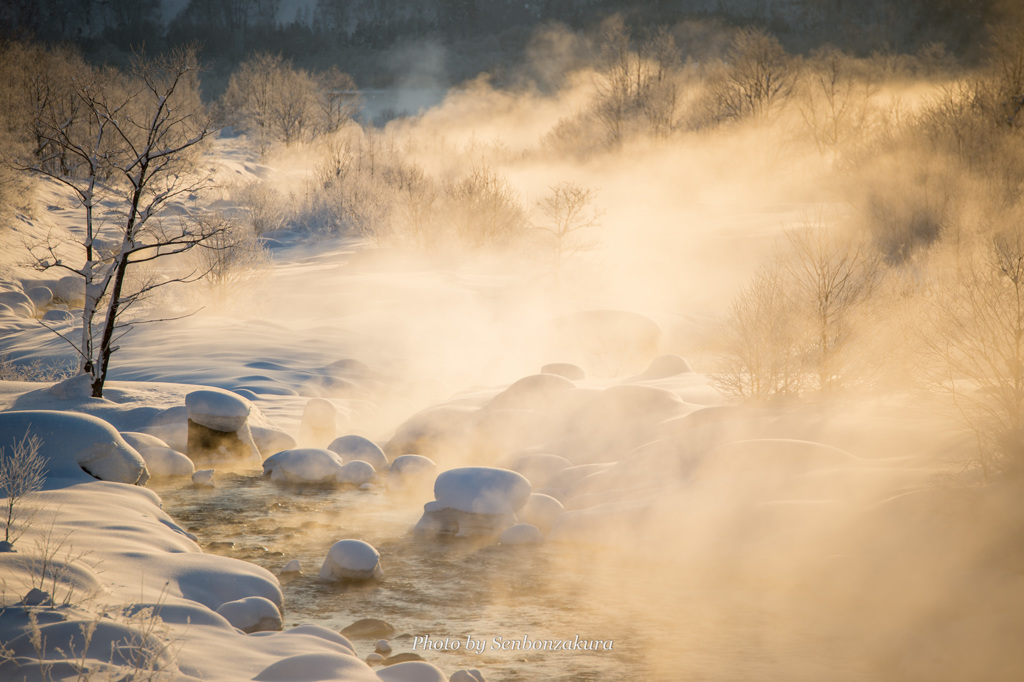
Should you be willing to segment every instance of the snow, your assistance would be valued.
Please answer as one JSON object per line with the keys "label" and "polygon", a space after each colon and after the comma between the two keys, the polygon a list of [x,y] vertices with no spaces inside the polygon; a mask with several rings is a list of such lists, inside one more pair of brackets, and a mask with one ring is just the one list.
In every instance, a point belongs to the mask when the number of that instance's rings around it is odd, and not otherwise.
{"label": "snow", "polygon": [[137,450],[144,460],[152,477],[191,477],[195,470],[193,462],[185,455],[168,447],[140,447]]}
{"label": "snow", "polygon": [[94,416],[54,411],[15,411],[0,413],[0,446],[11,449],[27,432],[41,439],[40,455],[46,459],[47,488],[56,488],[71,482],[86,482],[94,479],[144,485],[150,476],[143,459],[110,424]]}
{"label": "snow", "polygon": [[518,519],[525,523],[535,526],[543,532],[547,532],[564,511],[563,505],[556,498],[540,493],[532,493],[524,507],[517,515]]}
{"label": "snow", "polygon": [[37,286],[28,289],[25,293],[37,310],[44,308],[50,305],[53,299],[53,293],[49,287],[43,286]]}
{"label": "snow", "polygon": [[389,470],[389,461],[381,448],[374,442],[364,437],[357,435],[346,435],[335,439],[326,448],[338,454],[344,462],[359,460],[369,463],[379,472],[385,472]]}
{"label": "snow", "polygon": [[543,534],[539,528],[533,525],[524,523],[511,526],[502,531],[499,537],[499,544],[504,545],[513,545],[536,544],[543,542]]}
{"label": "snow", "polygon": [[435,481],[434,488],[437,509],[452,509],[473,514],[513,514],[525,505],[531,493],[531,483],[520,474],[513,471],[491,467],[463,467],[442,472]]}
{"label": "snow", "polygon": [[362,460],[352,460],[342,465],[335,475],[336,482],[340,484],[347,484],[361,487],[369,484],[376,476],[376,469],[370,464]]}
{"label": "snow", "polygon": [[347,539],[336,542],[332,545],[325,559],[320,571],[320,578],[328,581],[351,580],[363,580],[378,579],[384,575],[380,563],[380,554],[373,546],[361,540]]}
{"label": "snow", "polygon": [[513,458],[506,467],[521,474],[528,479],[534,488],[547,486],[552,478],[558,473],[573,466],[572,462],[566,458],[558,455],[543,453],[530,453]]}
{"label": "snow", "polygon": [[35,316],[35,306],[30,298],[23,292],[15,290],[0,291],[0,303],[9,307],[15,315],[31,318]]}
{"label": "snow", "polygon": [[561,376],[572,381],[582,381],[586,379],[586,371],[581,367],[573,363],[551,363],[544,365],[541,369],[541,373],[546,374],[553,374]]}
{"label": "snow", "polygon": [[[584,545],[583,563],[603,556],[591,544],[630,562],[638,559],[669,611],[681,563],[692,557],[671,551],[683,546],[702,560],[720,551],[730,572],[751,571],[759,589],[773,574],[802,579],[806,568],[794,559],[786,571],[771,570],[802,537],[805,553],[836,552],[837,562],[869,567],[852,585],[861,590],[890,556],[910,553],[891,537],[858,565],[860,547],[839,522],[864,509],[888,514],[883,528],[898,526],[906,515],[878,504],[898,492],[932,484],[928,465],[865,461],[863,439],[885,440],[870,420],[851,419],[852,427],[838,436],[798,409],[772,411],[764,419],[721,405],[724,399],[679,355],[656,355],[674,347],[660,316],[596,310],[562,316],[551,325],[563,342],[554,348],[515,347],[537,331],[537,310],[508,321],[490,305],[503,299],[508,280],[460,273],[358,271],[359,246],[327,240],[306,247],[293,235],[280,235],[276,269],[227,313],[205,312],[174,323],[138,328],[115,357],[104,400],[93,399],[82,378],[49,390],[39,384],[0,384],[0,410],[54,410],[44,448],[51,459],[46,491],[34,496],[46,511],[11,553],[0,553],[0,573],[8,586],[6,609],[0,608],[0,641],[33,658],[24,636],[27,615],[13,604],[27,594],[32,577],[20,562],[50,521],[87,555],[59,554],[64,581],[54,598],[58,604],[71,591],[73,608],[44,609],[48,637],[70,638],[86,623],[103,618],[89,665],[102,666],[110,657],[110,645],[138,634],[137,627],[104,617],[126,602],[157,609],[178,652],[167,668],[179,679],[218,681],[446,679],[431,663],[403,663],[375,672],[357,658],[353,644],[333,630],[309,622],[283,631],[243,635],[235,629],[242,615],[290,611],[275,575],[252,564],[200,552],[194,537],[161,510],[158,496],[135,484],[162,473],[188,446],[188,395],[213,393],[196,414],[223,427],[244,423],[273,480],[368,486],[374,475],[388,473],[388,490],[416,477],[436,484],[418,526],[465,535],[492,535],[506,545],[519,538]],[[24,316],[31,311],[18,296],[0,330],[0,349],[28,362],[68,353],[62,341]],[[424,498],[334,490],[309,495],[351,496],[353,517],[392,503],[384,517],[405,531]],[[335,445],[339,427],[389,444],[353,460]],[[607,599],[623,621],[644,611],[631,585],[620,605],[595,583],[592,600]],[[195,485],[212,484],[216,472],[223,490],[191,492],[202,500],[230,491],[231,478],[207,468],[193,473]],[[62,302],[81,298],[81,277],[45,283]],[[0,411],[1,446],[23,433],[19,412]],[[445,570],[460,578],[459,560],[486,565],[496,557],[485,552],[445,556]],[[398,574],[385,549],[398,544],[386,534],[348,530],[383,548],[390,575]],[[624,342],[607,362],[593,362],[594,339]],[[37,314],[47,303],[26,283],[25,291]],[[657,583],[659,560],[669,558],[671,580]],[[651,659],[669,656],[665,635],[645,634],[663,646]],[[74,319],[74,313],[51,308],[44,320]],[[480,681],[477,671],[460,670],[450,680]],[[379,612],[407,632],[406,615]],[[828,581],[858,573],[833,568]],[[380,554],[367,543],[375,558],[370,576],[380,569]],[[290,574],[289,586],[313,579]],[[845,451],[825,444],[859,442]],[[76,678],[66,663],[55,672]],[[354,573],[366,575],[369,558]],[[732,643],[714,641],[715,652]],[[612,377],[608,365],[623,365]]]}
{"label": "snow", "polygon": [[542,373],[521,378],[495,397],[488,405],[488,409],[543,409],[559,393],[576,387],[574,383],[563,376],[556,374]]}
{"label": "snow", "polygon": [[303,411],[300,427],[299,443],[304,446],[325,447],[335,436],[337,429],[338,411],[335,405],[327,399],[319,398],[313,398],[307,402]]}
{"label": "snow", "polygon": [[263,597],[253,596],[224,603],[215,611],[222,616],[233,626],[247,633],[266,631],[277,631],[282,629],[282,618],[278,606],[273,602]]}
{"label": "snow", "polygon": [[419,455],[408,454],[397,457],[392,461],[390,468],[391,474],[404,478],[411,478],[429,476],[436,472],[437,466],[430,458]]}
{"label": "snow", "polygon": [[275,482],[302,483],[322,483],[334,481],[342,463],[339,457],[331,451],[321,448],[299,448],[280,452],[266,459],[263,463],[264,474],[269,474]]}
{"label": "snow", "polygon": [[448,677],[437,667],[424,661],[409,661],[411,662],[398,663],[384,668],[378,671],[379,679],[385,682],[448,682]]}
{"label": "snow", "polygon": [[245,425],[250,412],[250,406],[244,399],[227,391],[208,389],[190,392],[186,397],[185,403],[189,419],[212,430],[224,432],[237,432]]}
{"label": "snow", "polygon": [[350,655],[338,653],[310,653],[287,657],[272,664],[261,671],[252,679],[258,682],[317,682],[331,680],[344,680],[348,682],[380,682],[381,678],[376,675],[368,666],[358,659]]}
{"label": "snow", "polygon": [[214,476],[215,474],[215,469],[204,469],[202,470],[198,470],[193,473],[191,479],[194,485],[198,487],[211,488],[215,486]]}
{"label": "snow", "polygon": [[419,455],[408,454],[396,457],[391,463],[387,483],[388,489],[398,494],[412,494],[424,489],[429,490],[437,474],[438,467],[430,458]]}

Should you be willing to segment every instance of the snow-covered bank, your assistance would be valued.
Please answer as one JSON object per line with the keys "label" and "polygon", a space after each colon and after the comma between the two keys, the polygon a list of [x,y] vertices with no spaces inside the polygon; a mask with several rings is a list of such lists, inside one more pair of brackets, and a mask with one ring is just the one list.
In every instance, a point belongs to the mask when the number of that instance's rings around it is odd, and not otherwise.
{"label": "snow-covered bank", "polygon": [[[0,552],[3,591],[0,615],[0,677],[12,680],[95,679],[95,675],[155,679],[236,680],[379,679],[342,635],[311,625],[283,632],[247,635],[237,629],[256,603],[280,612],[284,599],[278,579],[269,571],[244,561],[203,553],[194,539],[162,511],[159,496],[141,486],[94,479],[146,481],[145,466],[141,458],[106,421],[71,411],[0,411],[0,441],[9,457],[26,431],[42,440],[39,453],[46,461],[45,489],[19,498],[14,517],[22,534],[12,552]],[[137,408],[91,399],[77,409],[93,408],[109,416],[117,415],[141,429]],[[427,663],[407,663],[388,672],[389,679],[401,679],[403,669],[415,680],[441,674]],[[6,385],[5,396],[34,402],[37,398]],[[70,407],[59,400],[50,400],[48,405]]]}

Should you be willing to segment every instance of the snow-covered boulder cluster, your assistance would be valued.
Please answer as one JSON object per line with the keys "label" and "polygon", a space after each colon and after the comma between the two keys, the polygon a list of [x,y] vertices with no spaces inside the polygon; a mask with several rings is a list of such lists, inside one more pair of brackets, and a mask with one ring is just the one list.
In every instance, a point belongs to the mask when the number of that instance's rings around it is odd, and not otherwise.
{"label": "snow-covered boulder cluster", "polygon": [[290,484],[343,485],[361,486],[374,480],[377,475],[373,465],[361,460],[344,461],[341,456],[330,450],[319,448],[298,448],[280,452],[267,458],[263,463],[264,474],[269,475],[274,482]]}
{"label": "snow-covered boulder cluster", "polygon": [[[678,355],[657,356],[641,374],[619,381],[587,381],[585,370],[571,363],[552,363],[502,389],[479,390],[424,410],[400,425],[384,450],[394,457],[392,469],[409,457],[428,457],[443,464],[484,464],[489,466],[455,466],[437,476],[434,487],[435,499],[427,503],[414,531],[420,534],[447,534],[495,537],[503,544],[532,544],[550,536],[568,511],[589,509],[605,503],[643,499],[649,505],[653,493],[678,480],[693,466],[667,436],[690,415],[720,403],[722,397]],[[566,538],[572,521],[570,517],[556,536]],[[673,443],[661,449],[649,447],[653,443]]]}
{"label": "snow-covered boulder cluster", "polygon": [[379,552],[369,544],[363,541],[352,539],[340,540],[332,545],[324,561],[319,574],[321,579],[331,581],[362,581],[382,578],[383,574],[381,566]]}

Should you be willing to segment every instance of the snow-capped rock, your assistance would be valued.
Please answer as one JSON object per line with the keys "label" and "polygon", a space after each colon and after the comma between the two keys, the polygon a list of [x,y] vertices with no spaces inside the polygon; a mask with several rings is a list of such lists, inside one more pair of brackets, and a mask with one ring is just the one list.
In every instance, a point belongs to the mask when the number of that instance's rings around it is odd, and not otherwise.
{"label": "snow-capped rock", "polygon": [[359,435],[346,435],[335,439],[326,448],[338,454],[344,462],[359,460],[366,462],[372,465],[375,471],[383,473],[389,470],[389,461],[381,448],[372,441]]}
{"label": "snow-capped rock", "polygon": [[499,544],[505,545],[538,544],[543,542],[543,534],[536,526],[529,524],[518,524],[506,528],[501,534],[499,538]]}
{"label": "snow-capped rock", "polygon": [[535,526],[543,532],[547,532],[564,511],[563,505],[556,499],[548,495],[540,493],[533,493],[529,497],[527,502],[522,509],[518,512],[517,517],[521,522]]}
{"label": "snow-capped rock", "polygon": [[204,426],[215,431],[226,432],[236,432],[246,424],[250,411],[250,406],[244,399],[227,391],[212,389],[203,389],[186,394],[185,403],[189,419],[197,424]]}
{"label": "snow-capped rock", "polygon": [[531,493],[531,484],[525,477],[514,471],[490,467],[463,467],[446,471],[440,474],[435,481],[434,490],[437,507],[479,514],[513,514],[525,505]]}
{"label": "snow-capped rock", "polygon": [[146,463],[152,477],[191,477],[195,470],[194,463],[187,456],[168,447],[157,446],[138,448],[137,450]]}
{"label": "snow-capped rock", "polygon": [[282,629],[282,619],[280,611],[275,603],[263,597],[257,595],[223,603],[217,610],[231,625],[247,633],[267,631],[276,631]]}
{"label": "snow-capped rock", "polygon": [[359,540],[347,539],[336,542],[330,549],[320,571],[320,579],[333,581],[346,580],[368,580],[383,577],[379,552],[369,544]]}
{"label": "snow-capped rock", "polygon": [[337,423],[338,411],[334,404],[323,398],[313,398],[307,402],[304,408],[300,424],[299,444],[305,446],[324,447],[334,439],[337,429]]}
{"label": "snow-capped rock", "polygon": [[368,485],[376,476],[376,472],[373,466],[368,462],[361,460],[355,460],[344,463],[336,473],[335,477],[336,483],[358,486]]}
{"label": "snow-capped rock", "polygon": [[279,452],[263,461],[264,474],[269,474],[273,482],[301,484],[326,484],[336,482],[341,474],[343,463],[337,453],[321,448],[298,448]]}

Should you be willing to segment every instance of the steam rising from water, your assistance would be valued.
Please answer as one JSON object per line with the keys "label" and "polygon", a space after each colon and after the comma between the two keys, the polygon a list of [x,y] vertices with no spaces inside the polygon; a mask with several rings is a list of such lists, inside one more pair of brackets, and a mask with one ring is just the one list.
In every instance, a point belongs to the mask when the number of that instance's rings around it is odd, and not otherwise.
{"label": "steam rising from water", "polygon": [[[113,378],[176,378],[239,387],[244,383],[299,388],[304,395],[262,395],[257,405],[284,427],[295,430],[306,397],[313,393],[331,398],[345,413],[343,429],[387,442],[421,408],[435,408],[420,418],[433,430],[430,455],[442,466],[500,463],[526,451],[562,455],[577,465],[602,465],[568,487],[567,507],[576,516],[567,543],[547,545],[524,558],[508,547],[422,546],[404,533],[429,497],[390,500],[385,495],[293,496],[261,489],[266,511],[276,504],[279,523],[244,527],[308,566],[341,535],[363,536],[383,550],[389,583],[368,592],[359,589],[336,599],[423,629],[411,634],[614,638],[626,653],[602,669],[599,659],[573,670],[582,677],[627,679],[637,667],[654,679],[934,679],[982,670],[990,679],[1020,671],[1006,649],[1022,629],[1016,602],[1003,606],[1005,593],[1020,594],[1016,544],[999,544],[1007,530],[1020,520],[1010,493],[1000,491],[976,506],[969,491],[936,482],[951,454],[966,448],[948,422],[917,409],[909,395],[846,395],[822,404],[754,408],[720,407],[721,399],[691,376],[638,377],[655,356],[675,352],[709,373],[706,338],[761,259],[773,254],[777,236],[824,204],[850,216],[851,178],[799,133],[802,117],[794,108],[772,120],[699,128],[656,139],[642,136],[575,156],[551,152],[548,142],[559,121],[585,110],[595,93],[598,72],[587,67],[563,75],[533,65],[524,72],[538,79],[515,89],[494,87],[483,77],[452,91],[440,106],[367,135],[388,141],[408,161],[442,184],[484,165],[507,180],[534,221],[541,220],[533,206],[559,181],[595,189],[601,217],[592,249],[581,250],[555,279],[548,254],[535,244],[512,252],[416,252],[405,245],[369,248],[365,242],[333,238],[275,248],[278,266],[234,306],[201,314],[174,329],[139,329],[121,352]],[[547,363],[569,361],[582,365],[590,377],[557,397],[544,396],[522,410],[486,407],[508,385]],[[320,191],[308,181],[323,158],[323,148],[285,149],[266,163],[275,170],[261,177],[285,196]],[[933,82],[889,83],[873,96],[883,119],[898,98],[904,112],[939,91]],[[579,322],[580,311],[631,311],[658,325],[655,343],[641,343],[624,316],[603,328]],[[297,609],[340,625],[356,618],[355,606],[343,613],[317,610],[320,598],[335,599],[323,585],[293,584]],[[370,369],[341,391],[320,381],[332,362],[355,357]],[[540,41],[560,64],[576,66],[576,48],[568,36],[550,33]],[[434,73],[444,56],[432,49],[397,57]],[[513,680],[519,667],[497,655],[486,662]],[[220,150],[239,166],[252,161],[227,142]],[[609,390],[641,386],[646,391],[615,402]],[[396,438],[390,456],[423,446]],[[896,347],[894,329],[870,330]],[[474,660],[453,656],[447,660],[468,667]],[[678,404],[656,401],[670,392]]]}

